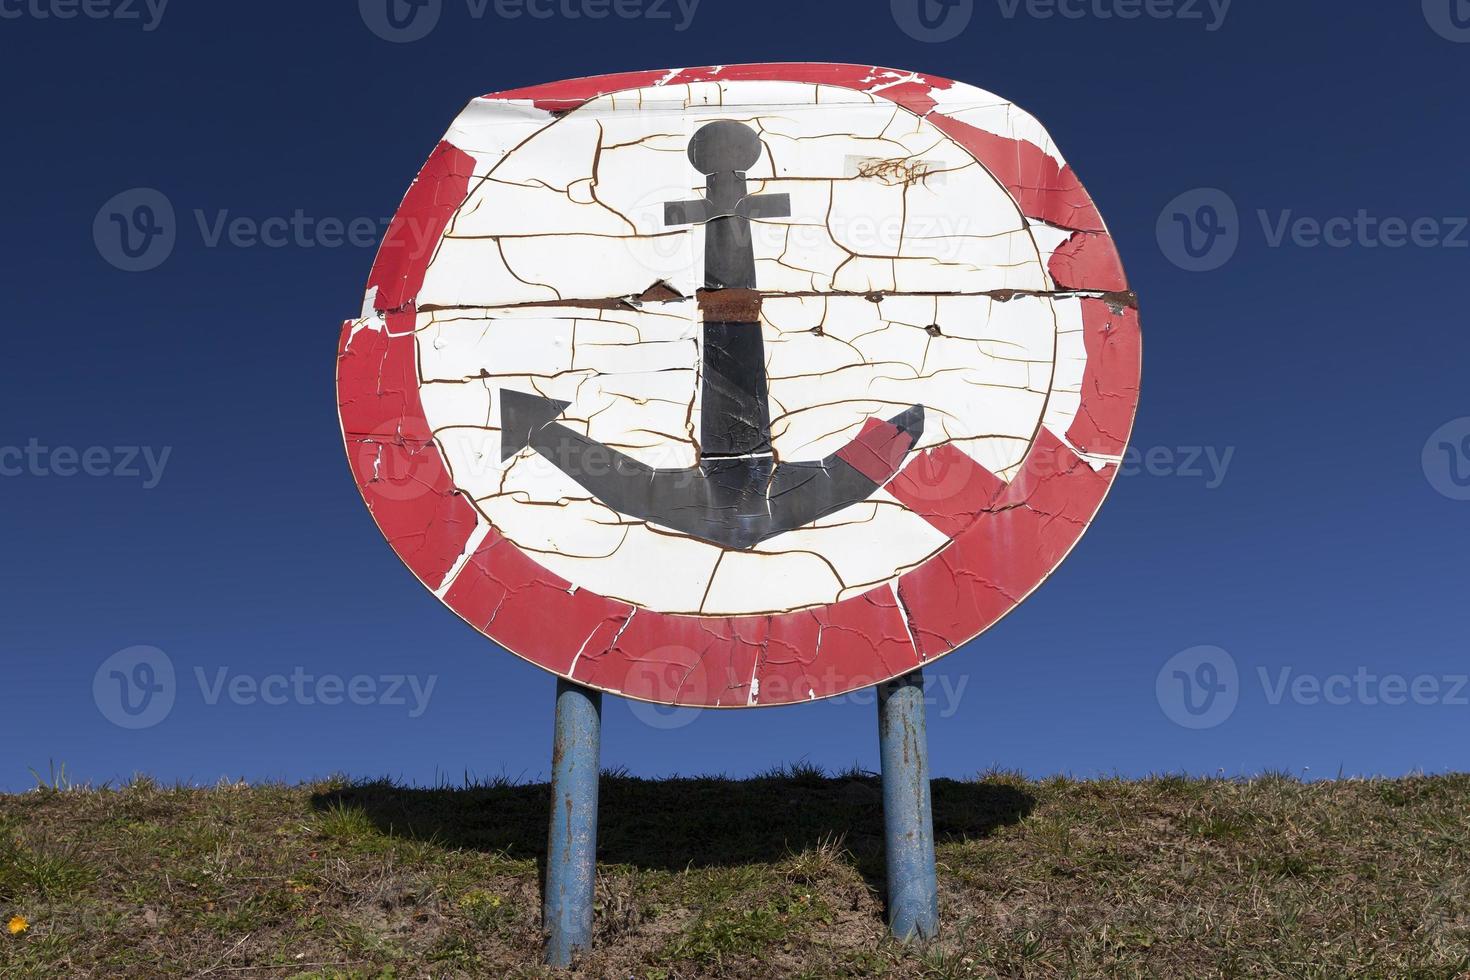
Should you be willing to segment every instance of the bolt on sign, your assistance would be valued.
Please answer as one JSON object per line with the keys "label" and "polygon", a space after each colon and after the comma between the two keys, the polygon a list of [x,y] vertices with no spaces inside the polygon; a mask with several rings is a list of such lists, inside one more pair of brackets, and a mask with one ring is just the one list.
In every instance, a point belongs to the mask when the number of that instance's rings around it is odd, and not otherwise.
{"label": "bolt on sign", "polygon": [[838,64],[761,64],[625,73],[500,92],[472,100],[430,155],[392,222],[370,277],[361,316],[344,324],[338,359],[339,411],[354,475],[383,534],[420,580],[462,618],[507,650],[583,687],[659,703],[720,707],[770,706],[824,698],[906,675],[969,641],[1014,608],[1054,570],[1088,527],[1118,469],[1137,406],[1141,343],[1136,303],[1099,212],[1042,127],[1010,102],[965,84],[913,72]]}

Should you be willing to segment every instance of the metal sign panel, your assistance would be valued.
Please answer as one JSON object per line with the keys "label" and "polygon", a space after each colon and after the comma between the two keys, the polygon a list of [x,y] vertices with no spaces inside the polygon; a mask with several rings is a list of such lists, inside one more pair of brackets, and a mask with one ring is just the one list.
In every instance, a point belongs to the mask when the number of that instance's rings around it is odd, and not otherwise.
{"label": "metal sign panel", "polygon": [[392,221],[369,281],[361,317],[344,324],[338,359],[339,408],[352,471],[383,534],[422,582],[470,624],[512,652],[578,684],[652,702],[728,707],[776,705],[827,697],[903,675],[969,641],[1016,606],[1052,572],[1087,528],[1116,474],[1137,405],[1141,345],[1136,305],[1099,212],[1038,122],[1006,101],[964,84],[908,71],[835,64],[768,64],[641,72],[553,83],[475,98],[434,150]]}

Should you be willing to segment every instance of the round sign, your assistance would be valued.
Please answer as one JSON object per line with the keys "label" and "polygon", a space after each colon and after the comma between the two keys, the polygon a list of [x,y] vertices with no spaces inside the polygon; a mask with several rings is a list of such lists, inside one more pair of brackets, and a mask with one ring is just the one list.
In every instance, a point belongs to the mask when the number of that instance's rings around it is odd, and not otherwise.
{"label": "round sign", "polygon": [[950,80],[864,65],[774,64],[627,73],[506,91],[472,101],[431,155],[392,221],[371,275],[361,317],[344,324],[338,359],[339,404],[347,450],[366,502],[392,546],[426,586],[478,630],[525,659],[586,686],[658,703],[729,707],[787,704],[835,695],[902,675],[964,644],[1011,610],[1052,572],[1086,529],[1118,470],[1137,404],[1141,349],[1136,304],[1099,213],[1038,122],[1001,98]]}

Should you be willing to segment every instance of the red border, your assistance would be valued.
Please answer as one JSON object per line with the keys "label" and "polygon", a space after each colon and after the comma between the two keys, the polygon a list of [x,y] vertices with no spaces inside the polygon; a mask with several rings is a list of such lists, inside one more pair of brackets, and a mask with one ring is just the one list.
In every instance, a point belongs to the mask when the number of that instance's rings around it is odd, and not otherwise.
{"label": "red border", "polygon": [[[770,706],[833,696],[896,677],[961,646],[1016,607],[1066,556],[1090,523],[1115,477],[1115,466],[1096,471],[1071,449],[1119,456],[1125,448],[1138,400],[1142,340],[1136,310],[1109,297],[1083,300],[1087,360],[1081,408],[1064,441],[1043,427],[1017,478],[1008,485],[948,445],[917,453],[887,489],[954,540],[939,556],[889,586],[826,607],[785,614],[730,618],[662,615],[572,587],[491,529],[467,561],[461,560],[479,520],[473,505],[456,491],[425,421],[418,391],[414,303],[433,251],[412,249],[413,241],[435,241],[468,194],[474,160],[447,142],[436,147],[394,217],[369,279],[385,330],[345,324],[338,352],[339,405],[346,449],[365,501],[393,549],[428,588],[438,591],[456,566],[462,566],[442,598],[455,612],[493,641],[551,672],[599,689],[652,702],[719,707]],[[938,112],[931,92],[955,85],[950,80],[879,67],[836,64],[756,64],[627,73],[571,80],[495,93],[487,98],[528,101],[549,111],[565,111],[612,91],[706,80],[780,80],[816,82],[879,94],[927,119],[967,149],[1005,185],[1025,215],[1074,232],[1048,264],[1058,288],[1117,293],[1128,289],[1118,254],[1091,200],[1072,171],[1033,144],[988,132]]]}

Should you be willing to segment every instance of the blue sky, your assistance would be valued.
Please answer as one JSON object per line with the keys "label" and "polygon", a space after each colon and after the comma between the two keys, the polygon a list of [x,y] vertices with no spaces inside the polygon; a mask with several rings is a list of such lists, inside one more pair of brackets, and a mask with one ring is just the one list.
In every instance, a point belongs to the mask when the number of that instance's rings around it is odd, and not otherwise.
{"label": "blue sky", "polygon": [[[23,789],[54,760],[76,779],[299,779],[338,771],[423,781],[474,774],[537,777],[547,772],[554,681],[476,635],[421,588],[384,543],[351,483],[334,415],[333,358],[340,321],[358,310],[379,227],[459,107],[476,94],[561,78],[632,69],[774,60],[871,62],[946,75],[1005,95],[1040,117],[1090,190],[1116,237],[1143,311],[1146,370],[1133,459],[1073,557],[1018,612],[930,670],[932,769],[954,777],[997,766],[1039,774],[1292,771],[1324,776],[1470,767],[1465,546],[1470,540],[1470,348],[1462,287],[1470,262],[1463,84],[1470,75],[1470,23],[1460,0],[1375,4],[988,0],[932,8],[927,29],[908,0],[847,4],[443,0],[425,37],[396,42],[382,3],[133,3],[0,0],[7,151],[5,378],[0,394],[0,523],[4,546],[0,788]],[[642,774],[755,771],[789,761],[876,768],[872,699],[857,694],[833,704],[694,715],[606,701],[603,762]],[[111,213],[155,190],[173,211],[173,248],[150,270],[121,252]],[[172,669],[171,704],[128,715],[115,679],[161,688]],[[285,231],[284,245],[229,232],[236,228]]]}

